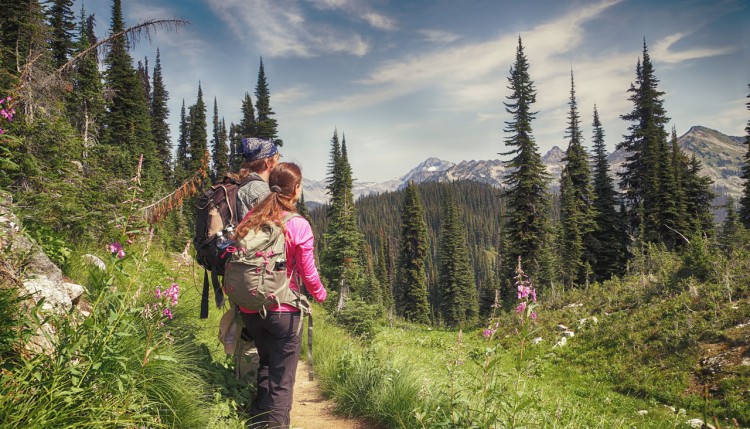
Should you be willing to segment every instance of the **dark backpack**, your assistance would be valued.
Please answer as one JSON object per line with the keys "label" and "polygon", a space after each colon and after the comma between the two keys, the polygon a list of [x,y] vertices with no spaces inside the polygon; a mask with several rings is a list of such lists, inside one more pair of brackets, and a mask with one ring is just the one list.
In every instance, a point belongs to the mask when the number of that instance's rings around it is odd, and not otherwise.
{"label": "dark backpack", "polygon": [[237,196],[239,188],[254,180],[263,180],[255,175],[251,175],[241,182],[231,179],[226,179],[221,183],[212,186],[200,197],[196,208],[195,227],[193,242],[196,252],[196,259],[199,265],[204,267],[204,285],[201,304],[200,318],[208,318],[208,302],[209,290],[208,273],[210,270],[217,307],[222,307],[224,299],[219,277],[224,275],[226,261],[230,255],[225,249],[227,242],[233,234],[233,230],[239,223],[237,212]]}

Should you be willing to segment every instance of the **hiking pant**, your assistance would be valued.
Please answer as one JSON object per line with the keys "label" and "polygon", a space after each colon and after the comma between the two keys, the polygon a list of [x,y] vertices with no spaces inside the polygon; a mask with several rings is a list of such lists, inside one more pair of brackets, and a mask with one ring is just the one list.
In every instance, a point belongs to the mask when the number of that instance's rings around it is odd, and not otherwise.
{"label": "hiking pant", "polygon": [[269,312],[264,320],[259,314],[242,313],[243,321],[248,333],[255,341],[259,356],[259,365],[257,381],[257,394],[251,410],[252,422],[251,428],[287,429],[290,427],[290,413],[293,401],[293,391],[300,352],[300,336],[296,335],[300,321],[300,313],[274,312]]}

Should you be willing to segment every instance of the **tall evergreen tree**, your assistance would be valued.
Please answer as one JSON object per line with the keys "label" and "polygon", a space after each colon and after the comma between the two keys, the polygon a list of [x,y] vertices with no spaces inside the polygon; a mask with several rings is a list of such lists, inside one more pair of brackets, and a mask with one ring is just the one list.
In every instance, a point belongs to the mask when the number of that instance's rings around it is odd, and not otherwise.
{"label": "tall evergreen tree", "polygon": [[593,264],[594,254],[592,234],[596,230],[594,201],[595,197],[591,180],[590,166],[588,156],[582,144],[582,137],[580,129],[580,117],[578,113],[573,74],[571,70],[571,84],[568,120],[568,127],[566,133],[569,143],[564,160],[565,164],[562,172],[560,198],[560,219],[562,230],[562,240],[561,247],[563,254],[562,258],[564,275],[567,285],[571,286],[575,283],[581,284],[587,280],[587,274]]}
{"label": "tall evergreen tree", "polygon": [[230,172],[229,165],[229,150],[227,146],[227,138],[226,129],[223,124],[223,120],[219,121],[218,110],[218,106],[216,98],[214,100],[213,127],[213,137],[212,141],[213,151],[213,176],[215,180],[221,179],[226,173]]}
{"label": "tall evergreen tree", "polygon": [[152,123],[152,129],[154,140],[158,153],[163,176],[167,182],[172,182],[172,145],[168,121],[169,115],[169,110],[168,106],[169,94],[164,85],[162,71],[159,49],[157,47],[156,61],[153,73],[153,78],[151,104],[150,108]]}
{"label": "tall evergreen tree", "polygon": [[364,241],[362,233],[358,227],[356,209],[354,204],[352,191],[353,183],[352,173],[348,158],[345,141],[343,141],[339,150],[337,132],[335,131],[332,139],[331,168],[329,172],[328,182],[331,195],[330,207],[327,214],[328,220],[328,227],[323,239],[325,246],[321,252],[321,272],[339,293],[339,309],[345,307],[350,292],[357,293],[362,299],[364,296],[359,289],[362,283],[361,256],[360,252]]}
{"label": "tall evergreen tree", "polygon": [[595,105],[593,117],[593,186],[596,229],[592,234],[594,241],[594,254],[596,255],[592,268],[595,280],[607,280],[613,275],[622,275],[628,256],[627,250],[628,239],[624,214],[617,211],[618,197],[613,180],[609,173],[610,169],[604,139],[604,131],[601,124],[596,106]]}
{"label": "tall evergreen tree", "polygon": [[74,35],[76,27],[72,10],[73,4],[73,0],[51,0],[49,6],[48,15],[51,29],[50,46],[54,67],[59,68],[67,62],[74,49]]}
{"label": "tall evergreen tree", "polygon": [[[750,228],[750,120],[749,118],[745,130],[746,134],[745,143],[747,150],[744,159],[744,163],[741,176],[744,182],[742,195],[739,202],[739,219],[746,228]],[[746,104],[748,111],[750,111],[750,100]],[[750,92],[746,98],[750,99]],[[750,88],[750,83],[747,87]]]}
{"label": "tall evergreen tree", "polygon": [[[83,158],[87,159],[89,155],[89,149],[98,142],[102,116],[104,115],[105,103],[102,92],[101,74],[99,70],[97,53],[95,49],[78,61],[73,71],[71,78],[73,85],[73,90],[69,95],[67,111],[72,124],[79,132],[83,138]],[[79,34],[74,53],[81,53],[98,42],[94,32],[95,19],[93,15],[87,16],[82,5],[79,27]]]}
{"label": "tall evergreen tree", "polygon": [[689,215],[687,221],[688,231],[688,235],[712,235],[714,231],[714,226],[713,216],[711,212],[711,205],[715,195],[711,188],[713,181],[709,176],[701,176],[702,164],[700,160],[693,154],[690,158],[687,165],[687,171],[685,172],[684,187],[686,211]]}
{"label": "tall evergreen tree", "polygon": [[[104,140],[110,149],[103,154],[111,170],[117,172],[121,178],[129,178],[133,176],[139,154],[144,154],[143,181],[151,186],[156,183],[154,167],[160,169],[152,136],[148,102],[141,84],[132,64],[132,59],[128,51],[128,45],[125,35],[113,38],[105,62],[107,66],[106,75],[107,90],[112,94],[105,119],[106,127],[106,136]],[[122,14],[121,0],[113,0],[110,34],[115,35],[125,30]]]}
{"label": "tall evergreen tree", "polygon": [[[667,196],[665,180],[669,177],[669,172],[664,172],[671,161],[666,142],[667,134],[664,128],[669,119],[663,106],[663,92],[658,89],[658,80],[644,39],[642,59],[636,66],[636,80],[628,91],[634,108],[628,114],[620,115],[622,119],[632,123],[628,128],[629,133],[616,148],[625,150],[627,154],[621,174],[621,187],[624,191],[629,210],[631,223],[635,228],[642,229],[639,233],[648,242],[673,241],[676,235],[668,223],[671,216],[671,196]],[[644,208],[643,216],[639,216],[637,210],[639,206]]]}
{"label": "tall evergreen tree", "polygon": [[254,109],[251,97],[248,93],[245,93],[245,96],[242,102],[242,118],[239,125],[241,135],[247,137],[256,137],[256,126],[255,109]]}
{"label": "tall evergreen tree", "polygon": [[188,173],[192,174],[198,171],[208,151],[206,108],[203,98],[203,94],[201,84],[199,83],[196,103],[189,108],[189,145],[190,165]]}
{"label": "tall evergreen tree", "polygon": [[174,173],[176,185],[180,183],[188,177],[188,172],[190,164],[190,138],[189,119],[187,115],[185,103],[184,99],[183,99],[181,108],[178,141],[174,168],[175,174]]}
{"label": "tall evergreen tree", "polygon": [[429,323],[430,308],[428,303],[427,282],[425,266],[428,253],[427,242],[427,230],[424,211],[421,204],[420,197],[415,184],[410,181],[404,193],[401,216],[401,232],[395,290],[395,304],[399,314],[407,320],[419,323]]}
{"label": "tall evergreen tree", "polygon": [[270,139],[274,141],[277,146],[282,146],[284,141],[278,139],[277,124],[277,120],[273,117],[275,114],[271,107],[270,100],[270,93],[265,75],[263,62],[261,57],[257,83],[255,91],[256,101],[257,120],[255,126],[255,135],[260,138]]}
{"label": "tall evergreen tree", "polygon": [[230,123],[228,130],[228,143],[230,151],[230,171],[238,171],[244,160],[242,153],[242,141],[243,135],[241,132],[241,126],[233,123]]}
{"label": "tall evergreen tree", "polygon": [[445,324],[454,327],[464,327],[473,325],[477,321],[478,311],[478,298],[474,275],[474,270],[469,259],[469,253],[466,241],[466,229],[463,223],[454,197],[450,189],[446,189],[446,194],[443,200],[443,212],[441,230],[439,242],[439,278],[438,285],[440,292],[440,313]]}
{"label": "tall evergreen tree", "polygon": [[506,126],[504,130],[508,135],[505,139],[505,145],[514,149],[502,154],[514,156],[507,164],[511,171],[505,180],[507,203],[507,219],[506,223],[508,250],[506,254],[507,277],[512,276],[511,270],[515,267],[519,256],[524,260],[524,266],[531,267],[528,272],[533,272],[538,265],[537,260],[538,252],[542,245],[548,223],[548,200],[547,187],[548,177],[532,133],[531,121],[536,117],[531,106],[536,100],[536,90],[529,74],[529,64],[523,49],[521,38],[519,38],[515,61],[510,71],[509,82],[510,95],[506,97],[509,101],[504,103],[506,111],[512,116],[512,120],[505,122]]}

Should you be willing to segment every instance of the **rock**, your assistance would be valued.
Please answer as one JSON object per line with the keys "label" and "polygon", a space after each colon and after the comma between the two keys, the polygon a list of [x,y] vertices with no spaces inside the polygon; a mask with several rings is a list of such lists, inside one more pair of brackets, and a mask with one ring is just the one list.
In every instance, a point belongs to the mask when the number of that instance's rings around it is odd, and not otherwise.
{"label": "rock", "polygon": [[648,414],[648,411],[646,410],[641,410],[637,411],[637,414],[641,416],[644,416]]}
{"label": "rock", "polygon": [[556,330],[561,331],[567,331],[569,328],[566,326],[562,324],[558,324],[556,328]]}
{"label": "rock", "polygon": [[686,424],[692,428],[702,428],[704,422],[701,420],[697,418],[694,418],[687,421],[686,420]]}
{"label": "rock", "polygon": [[531,344],[535,345],[541,343],[543,341],[542,337],[537,337],[531,340]]}
{"label": "rock", "polygon": [[60,314],[65,313],[72,308],[72,302],[65,288],[61,286],[62,282],[57,282],[43,275],[29,278],[23,281],[23,286],[32,296],[36,302],[43,298],[44,302],[42,306],[42,310],[51,311]]}
{"label": "rock", "polygon": [[567,330],[563,332],[562,333],[563,338],[567,337],[568,338],[572,338],[575,334],[575,332],[571,330]]}
{"label": "rock", "polygon": [[581,307],[584,305],[581,303],[573,303],[566,305],[562,308],[564,309],[571,308]]}
{"label": "rock", "polygon": [[553,347],[554,348],[561,347],[565,346],[567,342],[567,338],[565,337],[561,337],[558,341]]}
{"label": "rock", "polygon": [[750,366],[750,358],[743,358],[740,364],[742,366]]}
{"label": "rock", "polygon": [[74,283],[66,282],[62,282],[62,286],[67,293],[71,303],[75,304],[85,291],[85,288],[82,286]]}

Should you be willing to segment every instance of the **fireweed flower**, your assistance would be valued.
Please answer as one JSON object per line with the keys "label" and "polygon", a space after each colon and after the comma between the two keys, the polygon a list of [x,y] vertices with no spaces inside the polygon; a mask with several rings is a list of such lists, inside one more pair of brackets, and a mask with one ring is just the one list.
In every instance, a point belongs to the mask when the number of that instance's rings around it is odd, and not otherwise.
{"label": "fireweed flower", "polygon": [[493,329],[486,329],[483,331],[483,335],[485,339],[490,339],[495,332],[495,330]]}
{"label": "fireweed flower", "polygon": [[119,242],[114,242],[108,245],[108,249],[112,255],[118,257],[116,258],[121,259],[125,257],[125,252],[122,246]]}
{"label": "fireweed flower", "polygon": [[162,312],[162,314],[170,319],[174,318],[170,308],[164,308]]}

